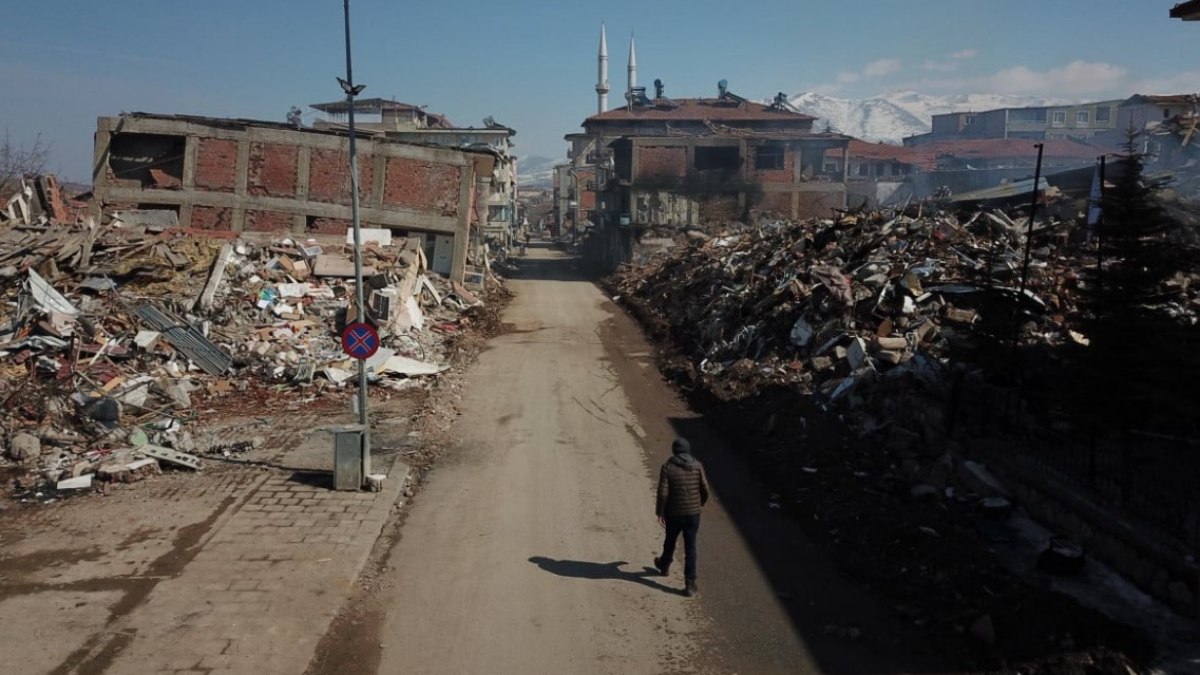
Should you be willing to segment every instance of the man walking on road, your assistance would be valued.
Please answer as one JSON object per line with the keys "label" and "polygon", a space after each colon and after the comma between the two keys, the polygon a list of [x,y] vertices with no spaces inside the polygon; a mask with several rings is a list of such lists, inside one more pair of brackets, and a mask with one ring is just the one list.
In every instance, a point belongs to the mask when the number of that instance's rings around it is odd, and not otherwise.
{"label": "man walking on road", "polygon": [[656,514],[661,525],[665,526],[665,536],[662,555],[654,560],[655,566],[662,575],[667,575],[674,556],[676,542],[681,532],[684,539],[685,571],[685,595],[691,597],[698,593],[696,581],[696,542],[702,508],[708,500],[709,492],[703,466],[690,453],[690,444],[685,438],[679,437],[672,442],[672,456],[661,468],[657,487]]}

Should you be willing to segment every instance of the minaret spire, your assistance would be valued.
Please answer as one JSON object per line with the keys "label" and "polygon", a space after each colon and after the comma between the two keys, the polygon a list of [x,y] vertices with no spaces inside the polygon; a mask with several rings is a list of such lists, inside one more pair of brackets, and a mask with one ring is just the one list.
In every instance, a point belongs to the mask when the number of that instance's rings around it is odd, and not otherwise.
{"label": "minaret spire", "polygon": [[601,27],[598,60],[598,81],[595,89],[598,96],[598,114],[606,111],[608,106],[608,94],[610,90],[608,78],[608,56],[606,40],[605,26],[602,21]]}
{"label": "minaret spire", "polygon": [[636,57],[634,38],[633,34],[631,33],[627,73],[628,73],[627,86],[627,98],[631,105],[633,102],[632,97],[633,93],[633,89],[637,86]]}

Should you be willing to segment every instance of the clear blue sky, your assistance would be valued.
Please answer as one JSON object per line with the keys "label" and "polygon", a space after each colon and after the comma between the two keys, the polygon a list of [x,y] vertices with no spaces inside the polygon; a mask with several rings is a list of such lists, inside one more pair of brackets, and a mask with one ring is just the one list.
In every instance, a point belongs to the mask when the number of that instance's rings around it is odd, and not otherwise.
{"label": "clear blue sky", "polygon": [[[637,33],[640,84],[663,79],[670,97],[712,96],[718,79],[728,79],[731,91],[753,98],[811,90],[849,97],[869,96],[903,88],[928,93],[1023,93],[1089,98],[1200,91],[1200,25],[1168,18],[1174,0],[865,1],[745,0],[719,3],[673,0],[586,2],[351,0],[356,80],[368,85],[364,96],[394,97],[448,115],[455,124],[478,126],[487,114],[517,130],[518,154],[560,157],[566,150],[561,138],[595,110],[596,52],[600,20],[608,25],[613,106],[623,91],[629,33]],[[341,0],[121,0],[117,2],[67,1],[26,3],[6,11],[0,45],[0,129],[26,145],[39,132],[54,145],[50,168],[72,180],[88,181],[94,118],[130,110],[283,120],[288,108],[341,97],[334,76],[345,73]]]}

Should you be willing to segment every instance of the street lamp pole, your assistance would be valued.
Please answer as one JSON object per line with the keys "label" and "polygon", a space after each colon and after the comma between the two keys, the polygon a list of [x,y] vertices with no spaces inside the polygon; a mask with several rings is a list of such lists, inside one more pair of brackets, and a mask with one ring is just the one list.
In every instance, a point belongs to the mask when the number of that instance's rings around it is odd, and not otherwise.
{"label": "street lamp pole", "polygon": [[[348,109],[349,154],[355,279],[356,321],[366,321],[366,310],[362,264],[361,230],[359,215],[359,193],[356,148],[355,115],[355,96],[364,89],[365,85],[354,85],[352,70],[349,0],[344,0],[344,20],[346,59],[346,79],[340,83],[345,92]],[[359,424],[363,426],[362,456],[364,476],[370,473],[370,454],[368,408],[368,385],[365,359],[358,359],[358,410]]]}

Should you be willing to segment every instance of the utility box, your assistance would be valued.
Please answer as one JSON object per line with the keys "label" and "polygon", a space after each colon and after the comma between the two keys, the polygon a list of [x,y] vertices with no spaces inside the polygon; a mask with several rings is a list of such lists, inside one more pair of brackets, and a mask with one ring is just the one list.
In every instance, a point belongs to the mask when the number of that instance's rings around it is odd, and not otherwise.
{"label": "utility box", "polygon": [[331,428],[334,444],[334,465],[333,488],[337,490],[361,490],[365,481],[365,476],[369,469],[366,457],[366,427],[362,425],[346,425]]}

